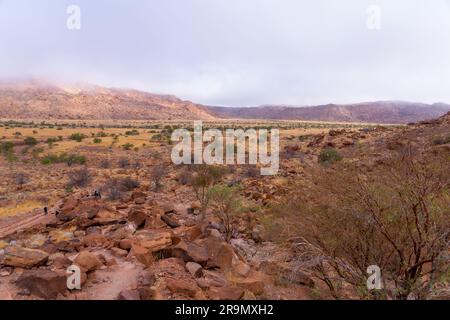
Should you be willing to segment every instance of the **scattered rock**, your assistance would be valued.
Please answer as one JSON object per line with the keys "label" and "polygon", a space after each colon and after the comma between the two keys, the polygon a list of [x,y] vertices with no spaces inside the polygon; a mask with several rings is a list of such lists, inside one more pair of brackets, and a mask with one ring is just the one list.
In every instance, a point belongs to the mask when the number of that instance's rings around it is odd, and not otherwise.
{"label": "scattered rock", "polygon": [[122,257],[126,257],[128,255],[128,251],[115,247],[114,247],[110,249],[115,256]]}
{"label": "scattered rock", "polygon": [[203,274],[203,269],[201,265],[197,263],[193,262],[187,262],[186,265],[186,269],[193,277],[198,278],[202,276]]}
{"label": "scattered rock", "polygon": [[49,256],[46,252],[40,250],[32,249],[25,248],[17,246],[10,246],[5,249],[3,260],[3,264],[9,266],[15,267],[30,268],[37,266],[42,265],[46,263]]}
{"label": "scattered rock", "polygon": [[85,236],[82,241],[83,245],[85,245],[87,247],[106,247],[109,242],[109,240],[107,236],[101,234],[93,233]]}
{"label": "scattered rock", "polygon": [[119,242],[119,248],[124,249],[122,250],[127,250],[129,251],[131,249],[132,245],[132,240],[130,239],[124,239]]}
{"label": "scattered rock", "polygon": [[147,267],[151,266],[155,260],[154,256],[152,251],[139,245],[135,244],[133,244],[132,248],[130,251],[130,256],[134,256],[136,259]]}
{"label": "scattered rock", "polygon": [[161,220],[165,222],[168,226],[172,228],[176,228],[180,227],[180,224],[173,219],[168,216],[169,215],[165,215],[167,214],[161,216]]}
{"label": "scattered rock", "polygon": [[175,247],[170,248],[168,256],[182,258],[184,262],[195,262],[205,267],[209,259],[208,254],[207,248],[203,246],[194,242],[189,242],[181,241]]}
{"label": "scattered rock", "polygon": [[27,290],[32,294],[44,299],[57,299],[58,294],[62,294],[66,292],[67,288],[66,277],[64,273],[57,273],[52,271],[46,270],[28,270],[23,273],[16,282],[17,286],[22,289]]}
{"label": "scattered rock", "polygon": [[253,240],[258,243],[263,242],[263,234],[264,230],[262,226],[258,225],[252,229],[251,235]]}
{"label": "scattered rock", "polygon": [[240,262],[233,266],[233,272],[237,275],[243,277],[247,277],[250,272],[251,268],[247,264],[243,262]]}
{"label": "scattered rock", "polygon": [[167,248],[172,245],[172,236],[170,232],[164,231],[155,231],[144,230],[136,233],[136,241],[138,245],[151,251],[152,252],[156,252]]}
{"label": "scattered rock", "polygon": [[78,254],[74,261],[74,264],[80,267],[83,271],[87,272],[96,270],[103,266],[103,264],[101,260],[94,254],[88,251],[82,251],[82,252]]}
{"label": "scattered rock", "polygon": [[215,287],[208,290],[208,296],[213,300],[240,300],[244,295],[244,290],[240,288],[227,286],[228,287]]}
{"label": "scattered rock", "polygon": [[179,294],[187,296],[193,298],[199,290],[199,289],[195,284],[179,279],[167,278],[166,281],[166,285],[169,290],[173,293],[175,294]]}
{"label": "scattered rock", "polygon": [[121,291],[118,297],[118,300],[141,300],[139,291],[135,289],[136,290],[125,290]]}
{"label": "scattered rock", "polygon": [[132,223],[138,228],[144,225],[148,216],[143,210],[136,208],[132,208],[128,214],[128,221]]}

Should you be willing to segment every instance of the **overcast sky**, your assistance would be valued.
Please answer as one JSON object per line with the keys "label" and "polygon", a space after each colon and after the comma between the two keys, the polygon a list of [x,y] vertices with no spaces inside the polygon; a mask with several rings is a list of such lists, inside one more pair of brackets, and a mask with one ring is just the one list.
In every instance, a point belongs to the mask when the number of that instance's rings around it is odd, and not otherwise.
{"label": "overcast sky", "polygon": [[[406,100],[424,102],[450,102],[450,0],[188,0],[0,0],[0,78],[34,76],[71,81],[80,81],[109,86],[134,88],[152,92],[174,94],[184,99],[211,105],[244,106],[267,104],[286,104],[303,105],[329,103],[345,103],[375,100]],[[65,10],[73,3],[81,8],[81,30],[69,30],[66,25],[69,15]],[[377,5],[381,11],[380,29],[368,29],[368,19],[376,26],[376,13],[367,11],[369,5]]]}

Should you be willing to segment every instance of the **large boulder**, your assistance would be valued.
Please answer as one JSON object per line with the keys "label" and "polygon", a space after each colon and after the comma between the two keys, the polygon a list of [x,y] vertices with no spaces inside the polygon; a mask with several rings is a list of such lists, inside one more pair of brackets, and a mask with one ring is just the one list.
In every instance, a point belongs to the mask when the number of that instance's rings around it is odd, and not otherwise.
{"label": "large boulder", "polygon": [[160,250],[166,249],[172,245],[172,234],[166,231],[148,230],[143,230],[136,233],[135,243],[142,247],[147,249],[152,252],[162,251]]}
{"label": "large boulder", "polygon": [[99,211],[94,219],[93,218],[94,223],[104,225],[121,222],[122,218],[122,217],[120,213],[110,208],[104,207]]}
{"label": "large boulder", "polygon": [[238,263],[239,258],[230,245],[215,238],[211,237],[204,240],[204,245],[208,253],[207,268],[219,268],[225,271],[230,270],[234,263]]}
{"label": "large boulder", "polygon": [[264,279],[260,274],[256,274],[252,276],[245,278],[236,278],[231,281],[231,283],[243,289],[251,292],[255,295],[258,296],[263,294],[265,289],[264,280]]}
{"label": "large boulder", "polygon": [[133,244],[130,253],[130,255],[135,257],[136,259],[147,267],[151,266],[155,260],[154,256],[152,251],[136,244]]}
{"label": "large boulder", "polygon": [[30,249],[17,246],[9,246],[4,251],[3,264],[8,266],[26,268],[32,268],[36,266],[42,265],[46,263],[49,256],[46,252],[40,250],[34,249]]}
{"label": "large boulder", "polygon": [[64,294],[67,289],[66,277],[64,273],[58,273],[53,271],[47,270],[27,270],[20,276],[16,282],[16,285],[21,288],[29,290],[29,292],[41,298],[46,299],[56,299],[59,294]]}
{"label": "large boulder", "polygon": [[206,266],[208,259],[208,252],[206,247],[200,244],[193,242],[180,241],[178,244],[167,250],[168,254],[166,255],[173,257],[181,258],[185,262],[195,262],[203,266]]}
{"label": "large boulder", "polygon": [[180,224],[176,221],[166,214],[165,214],[161,216],[161,220],[165,222],[168,226],[172,228],[176,228],[180,227]]}
{"label": "large boulder", "polygon": [[95,254],[88,251],[81,251],[74,260],[74,264],[78,266],[85,272],[93,271],[98,269],[103,266],[103,264],[101,260]]}
{"label": "large boulder", "polygon": [[109,240],[108,237],[102,234],[96,233],[92,233],[83,237],[82,242],[84,246],[89,247],[105,247],[109,244]]}
{"label": "large boulder", "polygon": [[203,273],[203,277],[197,279],[196,281],[200,288],[206,289],[212,287],[221,287],[226,286],[228,282],[224,274],[214,271],[205,270]]}
{"label": "large boulder", "polygon": [[174,294],[177,294],[193,298],[196,294],[200,290],[196,284],[181,279],[167,278],[166,281],[166,285],[169,290],[170,291]]}
{"label": "large boulder", "polygon": [[60,210],[59,214],[57,214],[57,218],[62,221],[69,221],[77,217],[77,214],[76,209],[79,205],[80,204],[80,200],[76,198],[72,197],[70,197],[65,201]]}
{"label": "large boulder", "polygon": [[146,220],[148,216],[144,210],[140,208],[133,208],[129,211],[128,216],[128,221],[134,224],[136,228],[138,228],[145,224]]}

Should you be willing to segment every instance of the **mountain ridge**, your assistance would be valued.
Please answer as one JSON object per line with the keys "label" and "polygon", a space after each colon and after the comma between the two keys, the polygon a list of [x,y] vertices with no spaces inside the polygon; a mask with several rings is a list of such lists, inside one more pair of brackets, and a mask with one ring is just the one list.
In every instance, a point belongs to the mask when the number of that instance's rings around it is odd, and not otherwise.
{"label": "mountain ridge", "polygon": [[428,104],[399,101],[380,101],[349,104],[330,104],[315,106],[264,105],[257,107],[220,107],[208,106],[181,99],[173,95],[150,93],[133,89],[117,88],[110,88],[84,83],[61,83],[57,84],[39,79],[33,79],[26,81],[0,81],[0,118],[7,119],[87,120],[203,120],[238,119],[324,121],[339,122],[357,122],[402,124],[427,120],[440,117],[450,110],[450,105],[443,103]]}
{"label": "mountain ridge", "polygon": [[429,104],[400,101],[377,101],[349,104],[328,104],[324,105],[300,107],[280,105],[267,105],[256,107],[241,108],[213,107],[209,108],[215,116],[222,118],[288,120],[321,121],[356,122],[385,123],[396,123],[403,124],[431,119],[441,116],[450,110],[450,105],[442,103]]}

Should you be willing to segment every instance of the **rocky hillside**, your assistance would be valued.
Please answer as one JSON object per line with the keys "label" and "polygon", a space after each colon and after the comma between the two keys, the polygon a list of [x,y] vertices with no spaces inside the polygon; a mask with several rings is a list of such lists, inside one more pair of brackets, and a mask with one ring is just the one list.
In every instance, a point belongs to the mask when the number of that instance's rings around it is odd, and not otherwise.
{"label": "rocky hillside", "polygon": [[34,81],[23,83],[0,83],[0,118],[13,119],[58,119],[103,120],[146,120],[213,119],[214,117],[207,112],[203,106],[171,96],[151,94],[134,90],[118,89],[109,89],[101,87],[88,85],[62,86]]}
{"label": "rocky hillside", "polygon": [[418,103],[398,102],[385,101],[383,102],[373,102],[345,105],[337,105],[333,104],[318,106],[301,107],[283,106],[267,106],[244,108],[236,108],[214,107],[210,108],[211,112],[217,116],[223,118],[230,118],[289,120],[326,121],[351,122],[355,122],[403,124],[437,118],[450,110],[450,105],[439,103],[431,105]]}

